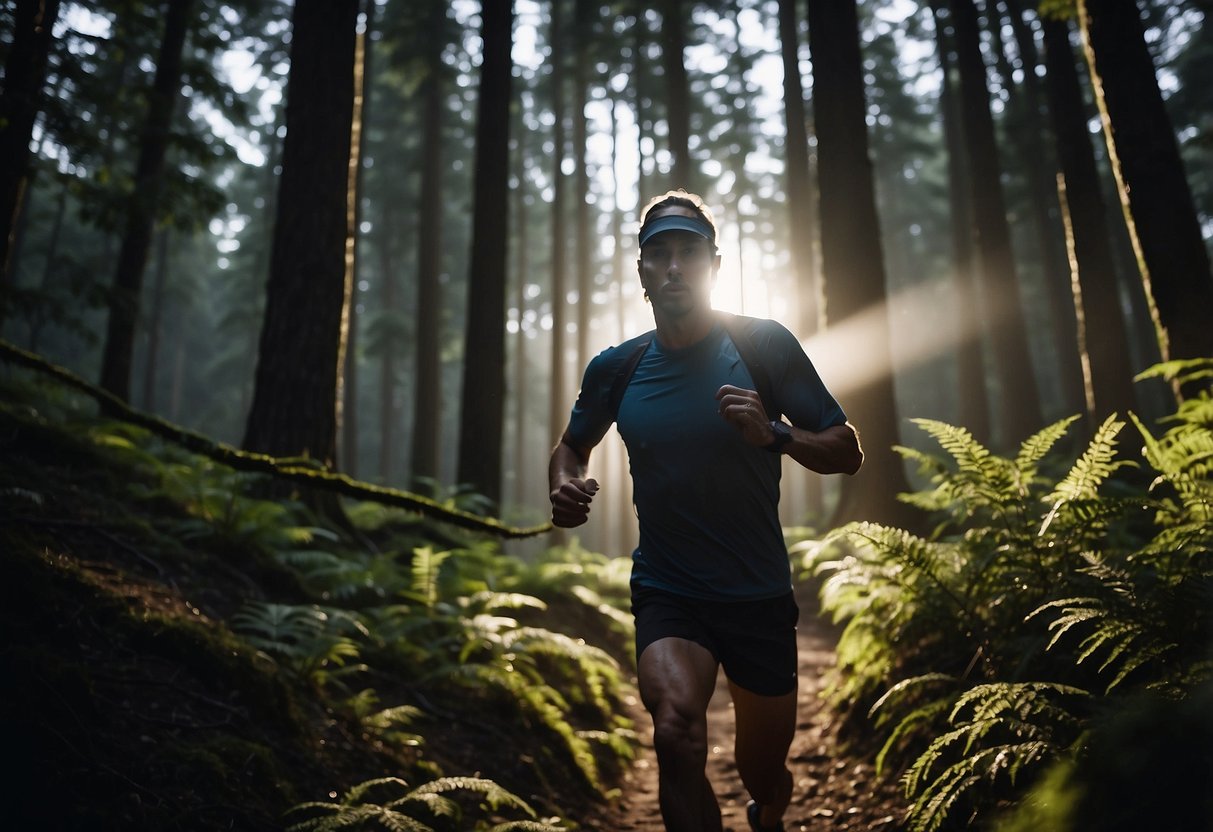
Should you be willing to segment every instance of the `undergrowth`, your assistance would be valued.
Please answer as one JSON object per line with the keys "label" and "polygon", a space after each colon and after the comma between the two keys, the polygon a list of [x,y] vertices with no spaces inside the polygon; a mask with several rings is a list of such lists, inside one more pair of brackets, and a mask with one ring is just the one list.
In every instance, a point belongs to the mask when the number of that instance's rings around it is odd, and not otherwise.
{"label": "undergrowth", "polygon": [[[0,513],[5,541],[28,566],[30,582],[46,571],[80,576],[72,601],[50,579],[42,606],[80,609],[70,617],[6,615],[5,667],[65,681],[84,703],[95,686],[88,675],[125,657],[113,694],[119,729],[114,731],[114,752],[87,751],[102,735],[75,706],[74,740],[55,719],[29,714],[28,741],[85,750],[81,771],[112,768],[118,781],[158,777],[156,811],[115,809],[77,812],[103,826],[120,818],[123,828],[250,828],[249,818],[301,806],[283,821],[299,829],[364,828],[521,830],[567,828],[566,804],[607,797],[633,750],[634,734],[622,714],[631,640],[626,565],[580,549],[555,549],[532,563],[507,556],[498,541],[374,503],[348,503],[337,521],[314,515],[302,499],[264,500],[264,480],[189,453],[130,425],[98,418],[76,398],[26,382],[19,375],[6,378],[0,424],[6,466],[0,476]],[[257,808],[226,805],[216,818],[183,819],[181,807],[209,799],[177,781],[196,765],[235,803],[252,798],[229,791],[240,752],[278,786],[262,789]],[[268,712],[279,733],[242,752],[235,735],[217,756],[190,732],[231,706],[230,728],[243,734],[251,700],[278,702]],[[162,707],[167,733],[147,733],[158,754],[138,756],[138,722]],[[113,608],[131,623],[130,636],[107,642],[100,610]],[[78,642],[83,675],[72,675],[55,656],[70,642]],[[208,700],[206,717],[186,717],[170,700]],[[166,667],[151,674],[144,651],[159,642]],[[4,700],[18,710],[38,709],[42,703],[23,694]],[[161,758],[182,769],[170,775],[143,771]],[[212,669],[235,656],[247,665],[244,671]],[[130,716],[120,703],[134,699],[147,716]],[[231,691],[197,688],[199,677]],[[469,495],[452,495],[461,506],[471,505]]]}
{"label": "undergrowth", "polygon": [[[1077,419],[1056,422],[1025,441],[1013,458],[1000,457],[978,443],[965,428],[914,419],[944,450],[946,457],[898,448],[928,476],[933,487],[902,498],[938,520],[929,536],[869,523],[852,524],[829,535],[824,544],[802,544],[805,569],[823,577],[822,608],[845,626],[837,650],[837,674],[829,695],[841,712],[867,714],[882,740],[877,759],[882,772],[899,772],[911,805],[906,823],[912,832],[994,827],[1013,805],[1032,806],[1037,822],[1048,794],[1054,807],[1079,802],[1154,800],[1148,788],[1119,789],[1084,775],[1107,753],[1187,760],[1207,795],[1213,782],[1213,748],[1176,740],[1163,729],[1128,748],[1107,748],[1123,714],[1150,713],[1161,726],[1169,714],[1183,714],[1207,736],[1213,732],[1213,710],[1198,718],[1187,706],[1213,674],[1213,401],[1207,391],[1184,401],[1156,435],[1134,415],[1103,421],[1080,456],[1068,464],[1050,455]],[[1213,377],[1213,360],[1164,364],[1152,372],[1188,384]],[[1204,825],[1151,825],[1115,828],[1209,828],[1209,800],[1191,796],[1180,800]],[[1074,825],[1059,811],[1048,823],[1007,827],[1059,830],[1114,827]],[[1140,436],[1127,443],[1142,449],[1141,459],[1127,457],[1119,450],[1126,428]]]}

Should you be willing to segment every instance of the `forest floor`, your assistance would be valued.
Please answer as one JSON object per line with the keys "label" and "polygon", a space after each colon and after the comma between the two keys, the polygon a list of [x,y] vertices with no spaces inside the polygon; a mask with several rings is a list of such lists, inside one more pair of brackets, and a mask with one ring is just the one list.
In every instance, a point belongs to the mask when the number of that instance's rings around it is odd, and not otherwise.
{"label": "forest floor", "polygon": [[[872,764],[856,753],[847,751],[839,738],[833,714],[821,694],[833,663],[838,631],[819,611],[813,589],[806,587],[799,594],[801,613],[798,628],[799,654],[799,698],[797,731],[788,757],[795,782],[792,802],[783,820],[787,832],[821,832],[841,830],[848,832],[901,832],[907,803],[897,783],[877,776]],[[658,776],[649,716],[636,701],[633,714],[642,744],[633,769],[625,775],[620,798],[600,817],[582,820],[582,828],[599,832],[658,832],[663,829],[658,802]],[[709,748],[708,775],[720,803],[725,832],[747,832],[745,813],[748,798],[733,762],[734,724],[732,705],[725,679],[721,672],[709,709]]]}
{"label": "forest floor", "polygon": [[[625,701],[641,739],[637,760],[622,776],[613,766],[602,774],[620,796],[603,803],[572,766],[554,766],[534,729],[518,721],[518,710],[442,688],[435,693],[390,665],[358,679],[387,704],[416,701],[426,709],[424,749],[379,740],[308,681],[260,655],[225,626],[250,600],[299,605],[310,601],[293,574],[234,532],[198,537],[196,518],[159,488],[158,469],[145,459],[143,469],[118,452],[83,431],[65,431],[28,408],[0,406],[0,542],[6,546],[6,580],[0,583],[0,677],[21,682],[0,687],[0,729],[11,757],[20,761],[4,816],[27,828],[156,830],[282,829],[285,811],[302,801],[331,799],[357,783],[390,775],[421,783],[438,773],[487,773],[548,815],[567,817],[589,832],[662,830],[657,798],[657,771],[647,717],[634,694]],[[905,804],[895,784],[877,780],[870,764],[840,744],[838,723],[820,695],[833,661],[838,631],[819,615],[814,587],[804,586],[800,596],[800,721],[790,757],[797,786],[784,825],[789,830],[900,831]],[[732,761],[733,715],[723,678],[711,705],[709,770],[728,830],[745,832],[745,796]],[[587,639],[626,654],[601,617],[580,623],[548,610]]]}

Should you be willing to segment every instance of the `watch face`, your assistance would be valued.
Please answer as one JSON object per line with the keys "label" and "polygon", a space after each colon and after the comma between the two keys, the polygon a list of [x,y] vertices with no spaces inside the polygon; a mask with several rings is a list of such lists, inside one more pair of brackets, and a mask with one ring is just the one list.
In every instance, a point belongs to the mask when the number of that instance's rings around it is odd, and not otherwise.
{"label": "watch face", "polygon": [[766,447],[766,449],[775,452],[780,451],[786,444],[792,440],[792,436],[791,431],[788,425],[780,420],[772,420],[770,424],[774,437],[771,442]]}

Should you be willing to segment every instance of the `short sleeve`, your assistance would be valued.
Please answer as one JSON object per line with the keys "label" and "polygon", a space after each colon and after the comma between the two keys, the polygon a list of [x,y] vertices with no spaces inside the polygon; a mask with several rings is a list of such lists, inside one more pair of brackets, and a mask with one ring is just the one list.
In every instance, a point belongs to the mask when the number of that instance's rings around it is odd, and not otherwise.
{"label": "short sleeve", "polygon": [[847,418],[844,411],[825,385],[812,362],[795,336],[785,327],[774,321],[761,321],[754,331],[754,339],[758,354],[767,366],[775,398],[783,412],[794,426],[815,432],[846,423]]}
{"label": "short sleeve", "polygon": [[616,378],[623,369],[631,352],[638,347],[642,339],[651,339],[651,334],[646,334],[617,346],[608,348],[593,358],[586,368],[579,393],[571,413],[568,429],[569,438],[577,448],[593,448],[600,442],[614,421],[615,416],[610,410],[610,395],[612,386]]}

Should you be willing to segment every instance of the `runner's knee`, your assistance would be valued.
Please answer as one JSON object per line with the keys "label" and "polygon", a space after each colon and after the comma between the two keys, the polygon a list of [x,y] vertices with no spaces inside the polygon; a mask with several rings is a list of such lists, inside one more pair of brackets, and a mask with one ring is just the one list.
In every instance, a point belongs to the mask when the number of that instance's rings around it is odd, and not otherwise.
{"label": "runner's knee", "polygon": [[654,737],[654,746],[660,757],[675,756],[685,758],[706,758],[707,745],[706,738],[706,715],[695,713],[690,709],[667,703],[663,703],[653,711]]}

